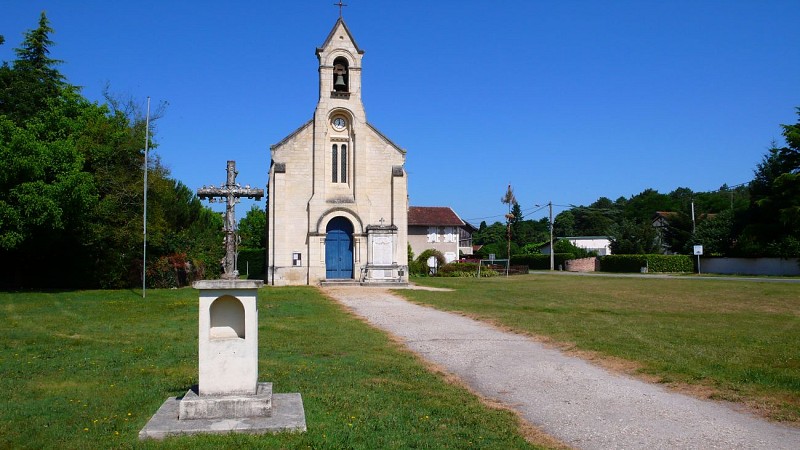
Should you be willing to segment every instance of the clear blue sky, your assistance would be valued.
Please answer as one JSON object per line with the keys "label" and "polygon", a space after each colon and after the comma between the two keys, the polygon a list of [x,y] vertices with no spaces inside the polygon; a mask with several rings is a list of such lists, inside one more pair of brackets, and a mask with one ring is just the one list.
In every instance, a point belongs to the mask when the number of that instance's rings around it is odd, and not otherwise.
{"label": "clear blue sky", "polygon": [[[779,123],[796,123],[800,96],[800,6],[797,0],[659,1],[384,1],[348,0],[343,17],[364,53],[363,98],[369,121],[406,151],[411,205],[452,206],[461,217],[475,222],[501,220],[505,207],[499,201],[509,182],[524,211],[532,211],[536,203],[588,204],[600,197],[628,197],[650,187],[666,193],[680,186],[703,192],[752,180],[752,171],[774,139],[783,144]],[[266,186],[270,147],[312,117],[318,96],[316,47],[322,44],[339,15],[333,0],[273,2],[1,0],[0,31],[7,39],[0,49],[0,59],[10,61],[24,31],[36,27],[40,11],[46,10],[55,32],[52,56],[65,61],[60,70],[90,98],[98,101],[107,82],[114,94],[169,103],[165,116],[157,122],[156,150],[173,175],[192,189],[225,181],[225,160],[236,159],[242,184]],[[543,217],[544,209],[528,217]]]}

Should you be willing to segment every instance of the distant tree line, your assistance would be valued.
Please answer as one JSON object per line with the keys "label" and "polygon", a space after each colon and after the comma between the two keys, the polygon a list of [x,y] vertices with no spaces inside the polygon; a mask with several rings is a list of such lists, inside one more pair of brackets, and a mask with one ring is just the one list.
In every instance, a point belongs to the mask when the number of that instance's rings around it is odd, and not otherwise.
{"label": "distant tree line", "polygon": [[[143,184],[145,117],[136,102],[119,100],[107,93],[105,105],[92,102],[81,96],[79,88],[69,83],[57,68],[61,61],[50,57],[52,28],[43,12],[37,28],[26,32],[23,43],[15,51],[16,59],[0,66],[0,192],[0,284],[5,288],[141,287],[143,244]],[[219,273],[219,261],[222,256],[222,220],[218,214],[203,206],[189,188],[173,178],[156,156],[149,160],[147,277],[151,286],[165,287],[188,282],[188,278],[213,276]]]}
{"label": "distant tree line", "polygon": [[[754,179],[748,183],[733,187],[724,185],[714,192],[695,192],[687,188],[678,188],[665,195],[650,188],[629,198],[621,197],[615,200],[603,197],[589,205],[569,207],[554,218],[554,235],[563,237],[574,236],[610,236],[613,254],[640,254],[663,253],[691,254],[695,244],[703,245],[705,255],[800,257],[800,121],[792,125],[782,125],[786,145],[780,147],[775,142],[754,170]],[[549,219],[524,220],[519,205],[515,204],[511,211],[511,255],[537,253],[549,240]],[[490,225],[483,221],[473,236],[473,243],[483,246],[479,254],[483,256],[493,253],[500,257],[506,257],[506,225],[498,221]],[[663,227],[658,229],[652,225],[657,212],[664,213]],[[692,204],[694,208],[694,222],[692,218]]]}

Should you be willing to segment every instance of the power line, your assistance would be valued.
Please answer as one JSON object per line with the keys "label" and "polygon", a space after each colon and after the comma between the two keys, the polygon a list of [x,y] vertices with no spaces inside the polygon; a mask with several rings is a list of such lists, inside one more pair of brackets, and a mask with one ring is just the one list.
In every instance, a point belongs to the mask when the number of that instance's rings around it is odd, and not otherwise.
{"label": "power line", "polygon": [[[573,209],[579,209],[602,212],[619,212],[619,210],[614,208],[599,208],[588,206],[569,204],[557,204],[553,203],[554,207]],[[738,188],[746,186],[750,184],[750,182],[744,182],[733,185],[727,186],[728,191],[720,189],[710,191],[696,192],[691,192],[694,194],[699,194],[706,193],[710,194],[715,193],[732,192]],[[497,214],[486,216],[463,219],[470,222],[482,221],[488,219],[495,219],[504,218],[506,214]],[[548,206],[545,204],[544,206],[525,209],[521,210],[524,215],[535,214]]]}

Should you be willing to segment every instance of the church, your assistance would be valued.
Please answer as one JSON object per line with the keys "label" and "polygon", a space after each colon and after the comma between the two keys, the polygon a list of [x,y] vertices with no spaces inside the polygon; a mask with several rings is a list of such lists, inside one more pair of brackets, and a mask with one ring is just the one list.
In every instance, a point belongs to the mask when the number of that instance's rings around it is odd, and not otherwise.
{"label": "church", "polygon": [[271,285],[312,285],[324,282],[401,283],[408,282],[407,238],[408,193],[404,151],[367,121],[361,97],[362,58],[365,52],[358,47],[344,20],[340,16],[323,44],[316,50],[319,66],[319,99],[312,118],[272,147],[268,183],[267,263],[266,282]]}

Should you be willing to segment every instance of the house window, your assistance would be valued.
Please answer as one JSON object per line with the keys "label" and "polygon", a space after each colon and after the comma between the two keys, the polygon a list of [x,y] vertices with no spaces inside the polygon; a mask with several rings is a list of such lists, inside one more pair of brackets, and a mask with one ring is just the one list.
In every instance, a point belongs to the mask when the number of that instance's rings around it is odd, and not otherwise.
{"label": "house window", "polygon": [[437,227],[428,227],[427,232],[427,242],[430,243],[438,242],[438,240]]}
{"label": "house window", "polygon": [[337,184],[338,180],[337,176],[338,172],[338,165],[337,161],[338,153],[338,147],[335,143],[332,146],[332,182]]}

